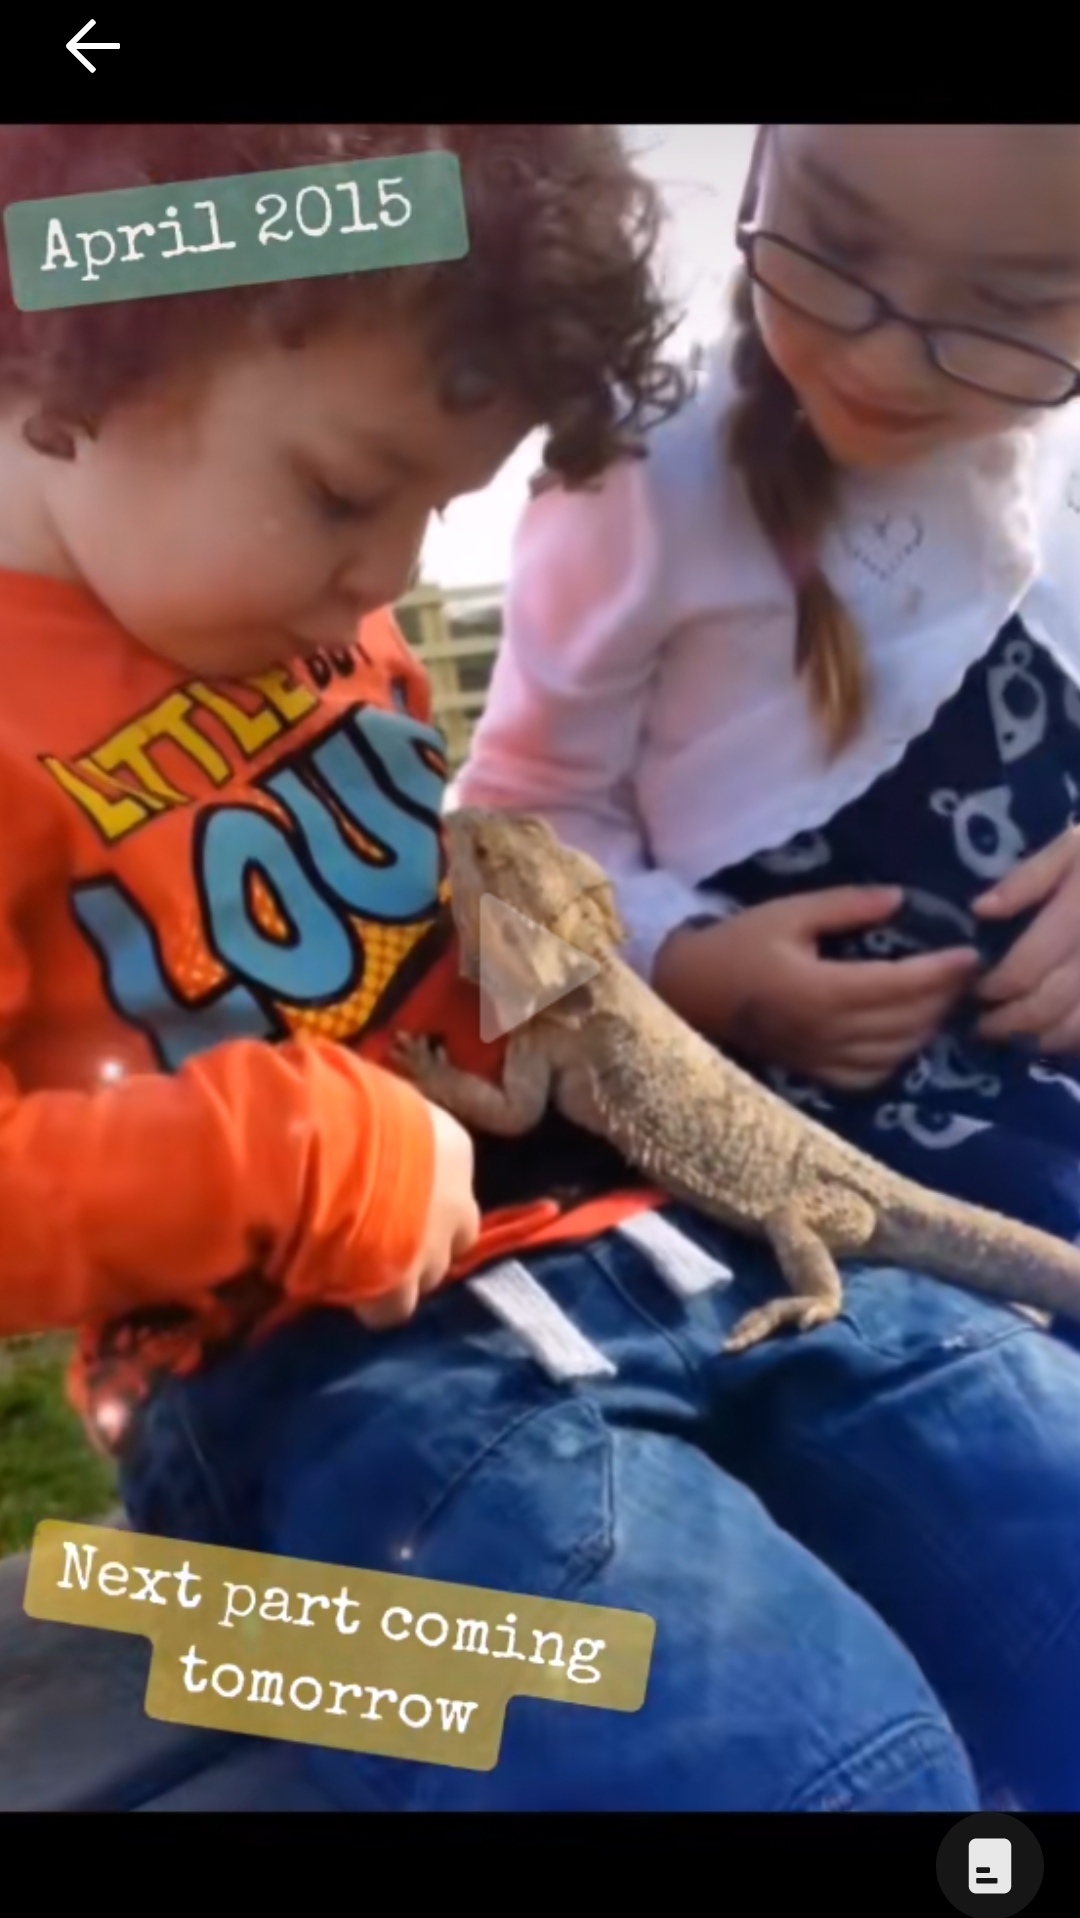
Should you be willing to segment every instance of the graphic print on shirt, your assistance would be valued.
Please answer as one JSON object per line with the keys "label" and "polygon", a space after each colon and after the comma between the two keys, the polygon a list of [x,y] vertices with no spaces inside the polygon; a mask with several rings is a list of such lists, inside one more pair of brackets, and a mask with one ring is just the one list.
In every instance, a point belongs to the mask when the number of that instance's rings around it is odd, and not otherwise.
{"label": "graphic print on shirt", "polygon": [[[304,1033],[345,1043],[356,1040],[409,990],[430,957],[431,935],[442,921],[443,878],[439,820],[446,775],[441,734],[404,711],[363,702],[327,709],[325,727],[310,731],[320,699],[284,672],[239,683],[235,700],[198,682],[173,692],[75,765],[46,760],[48,771],[111,846],[184,806],[193,814],[186,855],[190,865],[154,912],[114,873],[79,883],[72,894],[73,913],[99,956],[106,991],[118,1014],[144,1034],[166,1071],[220,1042],[239,1039],[273,1041]],[[180,747],[202,778],[183,792],[150,756],[153,742],[163,738]],[[226,755],[198,726],[199,711],[212,713],[236,750]],[[287,749],[240,785],[246,762],[279,740]],[[206,781],[233,789],[217,803],[205,793]],[[241,688],[261,701],[257,709],[239,703]],[[303,725],[305,737],[289,749],[290,736]],[[115,778],[122,766],[132,784]]]}
{"label": "graphic print on shirt", "polygon": [[1000,1076],[987,1073],[967,1059],[956,1036],[946,1032],[933,1039],[904,1079],[904,1091],[915,1097],[928,1089],[945,1091],[972,1090],[985,1098],[997,1097],[1003,1087]]}
{"label": "graphic print on shirt", "polygon": [[1002,785],[992,789],[966,794],[950,789],[939,789],[931,794],[930,804],[933,812],[952,822],[955,853],[962,865],[979,879],[989,884],[1004,878],[1027,852],[1027,841],[1012,816],[1013,796],[1008,786]]}
{"label": "graphic print on shirt", "polygon": [[923,544],[925,534],[921,517],[914,515],[887,515],[841,531],[841,541],[848,554],[879,581],[888,582],[903,568],[906,562]]}
{"label": "graphic print on shirt", "polygon": [[827,840],[820,831],[798,833],[784,847],[760,855],[758,862],[763,869],[778,876],[796,875],[819,869],[830,861],[831,853]]}
{"label": "graphic print on shirt", "polygon": [[945,1150],[959,1145],[977,1134],[989,1130],[992,1122],[956,1113],[924,1112],[912,1101],[882,1104],[875,1114],[874,1124],[883,1131],[901,1130],[922,1147],[933,1150]]}
{"label": "graphic print on shirt", "polygon": [[832,1111],[832,1104],[820,1087],[813,1082],[779,1067],[768,1066],[764,1069],[763,1076],[770,1088],[789,1103],[818,1115],[826,1115]]}
{"label": "graphic print on shirt", "polygon": [[1034,647],[1027,640],[1014,640],[1005,647],[1001,663],[990,666],[987,673],[988,699],[999,751],[1003,764],[1010,764],[1033,751],[1043,743],[1049,728],[1049,699],[1047,691],[1031,668],[1034,658]]}

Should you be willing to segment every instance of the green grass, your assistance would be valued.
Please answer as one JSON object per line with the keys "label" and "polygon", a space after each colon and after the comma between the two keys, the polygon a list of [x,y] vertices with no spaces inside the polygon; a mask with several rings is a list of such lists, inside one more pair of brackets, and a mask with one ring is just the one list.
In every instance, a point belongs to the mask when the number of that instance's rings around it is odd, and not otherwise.
{"label": "green grass", "polygon": [[29,1548],[38,1522],[46,1517],[96,1523],[116,1505],[115,1475],[111,1467],[94,1453],[65,1397],[64,1380],[71,1344],[66,1338],[0,1340],[0,1558]]}

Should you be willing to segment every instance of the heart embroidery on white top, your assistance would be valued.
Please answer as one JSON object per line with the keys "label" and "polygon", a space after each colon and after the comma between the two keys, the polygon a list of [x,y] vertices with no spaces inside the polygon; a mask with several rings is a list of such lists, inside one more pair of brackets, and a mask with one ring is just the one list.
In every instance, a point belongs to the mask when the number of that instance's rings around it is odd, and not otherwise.
{"label": "heart embroidery on white top", "polygon": [[850,556],[884,582],[889,581],[923,542],[924,532],[921,521],[914,516],[887,516],[881,519],[866,523],[853,532],[842,534],[843,543]]}

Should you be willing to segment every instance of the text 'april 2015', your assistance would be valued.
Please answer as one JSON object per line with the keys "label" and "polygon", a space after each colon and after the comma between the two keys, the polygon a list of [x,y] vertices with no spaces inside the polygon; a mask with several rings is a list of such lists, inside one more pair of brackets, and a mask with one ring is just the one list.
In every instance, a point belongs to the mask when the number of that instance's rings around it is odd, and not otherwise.
{"label": "text 'april 2015'", "polygon": [[349,162],[8,204],[3,215],[13,299],[21,311],[32,312],[463,259],[469,248],[459,162],[454,154],[437,151],[378,160]]}

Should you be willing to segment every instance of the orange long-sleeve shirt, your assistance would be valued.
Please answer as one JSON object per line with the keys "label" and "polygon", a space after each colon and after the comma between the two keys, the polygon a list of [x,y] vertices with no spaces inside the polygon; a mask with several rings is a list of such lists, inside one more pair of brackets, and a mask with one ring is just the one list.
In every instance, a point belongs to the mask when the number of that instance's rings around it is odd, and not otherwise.
{"label": "orange long-sleeve shirt", "polygon": [[[447,912],[439,816],[447,773],[424,678],[388,613],[364,623],[349,652],[230,682],[187,675],[138,647],[82,589],[22,574],[0,573],[0,1311],[0,1336],[71,1327],[82,1335],[70,1386],[92,1433],[107,1449],[120,1443],[129,1411],[159,1377],[314,1302],[346,1305],[391,1289],[418,1246],[433,1177],[433,1134],[425,1102],[379,1063],[396,1028],[440,1032],[458,1062],[485,1075],[499,1070],[503,1048],[481,1042],[474,991],[457,978]],[[463,1273],[501,1249],[594,1230],[655,1198],[627,1190],[568,1213],[553,1199],[492,1213]]]}

